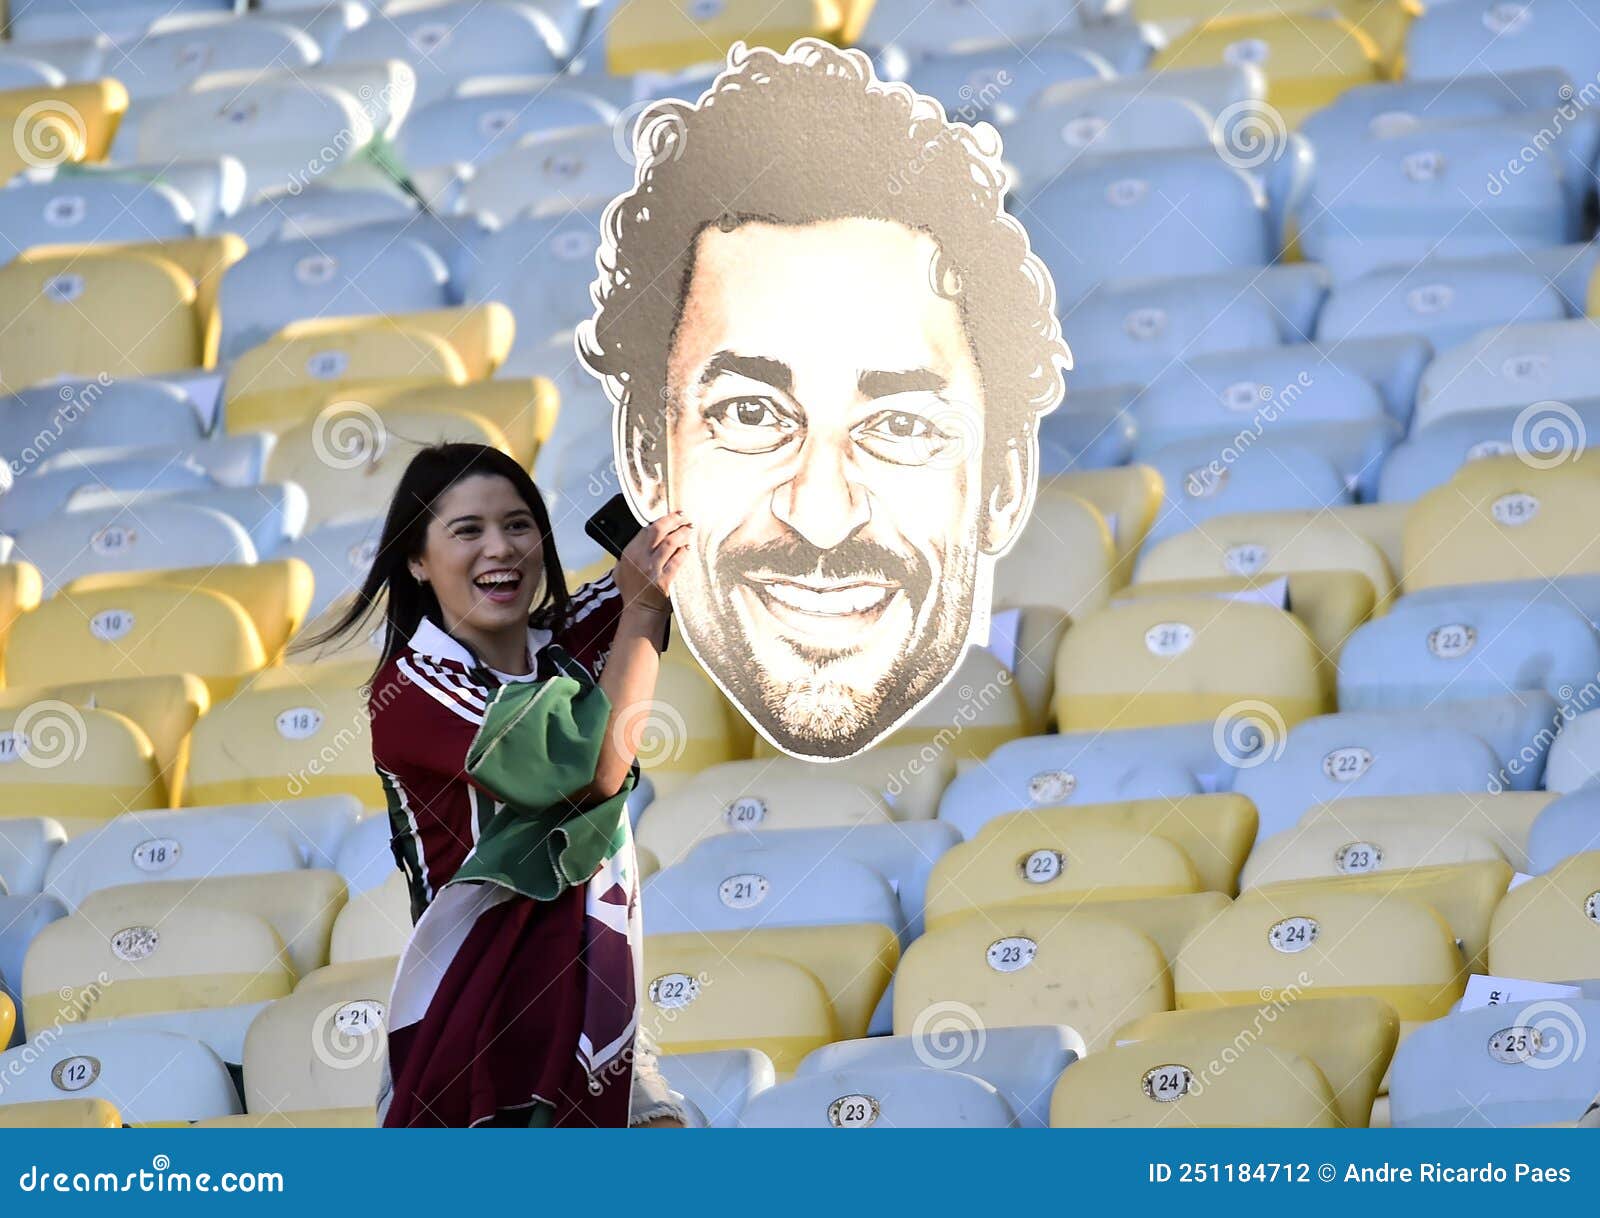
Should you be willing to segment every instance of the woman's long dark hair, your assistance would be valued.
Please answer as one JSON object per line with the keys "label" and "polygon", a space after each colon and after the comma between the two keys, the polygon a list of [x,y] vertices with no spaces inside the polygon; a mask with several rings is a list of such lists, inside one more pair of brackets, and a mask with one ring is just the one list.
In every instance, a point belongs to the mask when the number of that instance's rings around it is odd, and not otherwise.
{"label": "woman's long dark hair", "polygon": [[425,617],[446,628],[433,586],[418,582],[409,571],[408,562],[424,553],[427,529],[440,496],[462,480],[479,474],[505,477],[530,508],[542,542],[543,585],[532,611],[533,618],[559,617],[567,607],[568,593],[546,506],[531,477],[513,458],[494,448],[471,443],[442,443],[421,449],[408,464],[390,504],[373,561],[353,604],[333,625],[291,648],[296,653],[338,642],[365,629],[365,624],[382,602],[385,634],[378,669],[403,650]]}

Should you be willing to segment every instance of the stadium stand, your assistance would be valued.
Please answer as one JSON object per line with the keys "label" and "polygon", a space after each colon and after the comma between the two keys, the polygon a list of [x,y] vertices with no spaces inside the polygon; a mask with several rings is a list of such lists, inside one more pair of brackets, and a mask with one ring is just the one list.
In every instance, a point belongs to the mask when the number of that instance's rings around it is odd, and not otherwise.
{"label": "stadium stand", "polygon": [[[288,648],[329,623],[368,571],[386,503],[412,450],[443,437],[494,445],[537,475],[571,577],[601,569],[583,520],[616,489],[610,407],[576,360],[607,200],[634,184],[632,125],[647,100],[700,94],[730,47],[817,37],[867,52],[880,75],[938,98],[953,120],[994,124],[1012,177],[1008,205],[1055,279],[1057,311],[1075,358],[1065,403],[1041,425],[1037,505],[993,583],[1012,646],[976,650],[933,702],[867,754],[824,768],[777,755],[681,646],[665,654],[634,817],[647,939],[643,1015],[695,1126],[724,1127],[1571,1126],[1600,1093],[1600,990],[1600,476],[1587,452],[1600,419],[1598,25],[1574,0],[1148,0],[1062,5],[1044,0],[325,0],[10,0],[0,78],[0,1127],[371,1126],[393,973],[411,927],[365,715],[373,642],[305,656]],[[1482,981],[1555,985],[1566,997],[1482,1003]]]}

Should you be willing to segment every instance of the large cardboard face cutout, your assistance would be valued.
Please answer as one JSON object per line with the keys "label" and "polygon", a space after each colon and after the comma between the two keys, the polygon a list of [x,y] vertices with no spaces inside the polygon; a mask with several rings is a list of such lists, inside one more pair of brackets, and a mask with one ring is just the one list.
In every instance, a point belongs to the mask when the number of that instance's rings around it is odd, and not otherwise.
{"label": "large cardboard face cutout", "polygon": [[950,123],[938,102],[876,79],[865,55],[805,39],[784,54],[738,47],[700,102],[662,101],[643,113],[635,132],[636,186],[605,211],[593,321],[579,329],[579,354],[613,401],[616,458],[626,496],[642,521],[681,509],[695,525],[691,556],[675,578],[673,597],[681,633],[699,661],[763,736],[787,754],[818,761],[848,758],[889,733],[939,690],[971,644],[987,641],[993,562],[1014,543],[1035,498],[1038,419],[1058,404],[1070,358],[1054,314],[1054,287],[1020,225],[1004,212],[999,136],[986,124]]}

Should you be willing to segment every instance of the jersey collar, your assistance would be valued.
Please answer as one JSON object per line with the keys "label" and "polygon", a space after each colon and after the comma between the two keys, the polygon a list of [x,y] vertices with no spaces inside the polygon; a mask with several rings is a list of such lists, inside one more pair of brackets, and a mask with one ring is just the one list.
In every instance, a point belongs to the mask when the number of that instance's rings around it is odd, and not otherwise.
{"label": "jersey collar", "polygon": [[[409,649],[421,655],[457,664],[468,670],[478,665],[471,652],[430,619],[425,617],[409,641]],[[528,650],[531,658],[536,658],[541,650],[551,642],[553,635],[551,631],[530,626],[528,630]],[[522,676],[509,675],[490,669],[503,682],[533,680],[533,674]]]}

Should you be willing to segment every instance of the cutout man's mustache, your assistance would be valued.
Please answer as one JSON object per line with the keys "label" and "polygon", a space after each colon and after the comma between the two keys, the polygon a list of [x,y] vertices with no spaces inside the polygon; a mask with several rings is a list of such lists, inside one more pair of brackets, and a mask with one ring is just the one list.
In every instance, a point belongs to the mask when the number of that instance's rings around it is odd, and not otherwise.
{"label": "cutout man's mustache", "polygon": [[918,599],[926,591],[930,578],[922,564],[913,557],[903,555],[878,543],[862,538],[850,538],[834,547],[822,549],[793,534],[784,538],[724,550],[716,559],[717,574],[725,581],[741,580],[753,570],[802,581],[808,578],[842,582],[858,580],[899,584]]}

